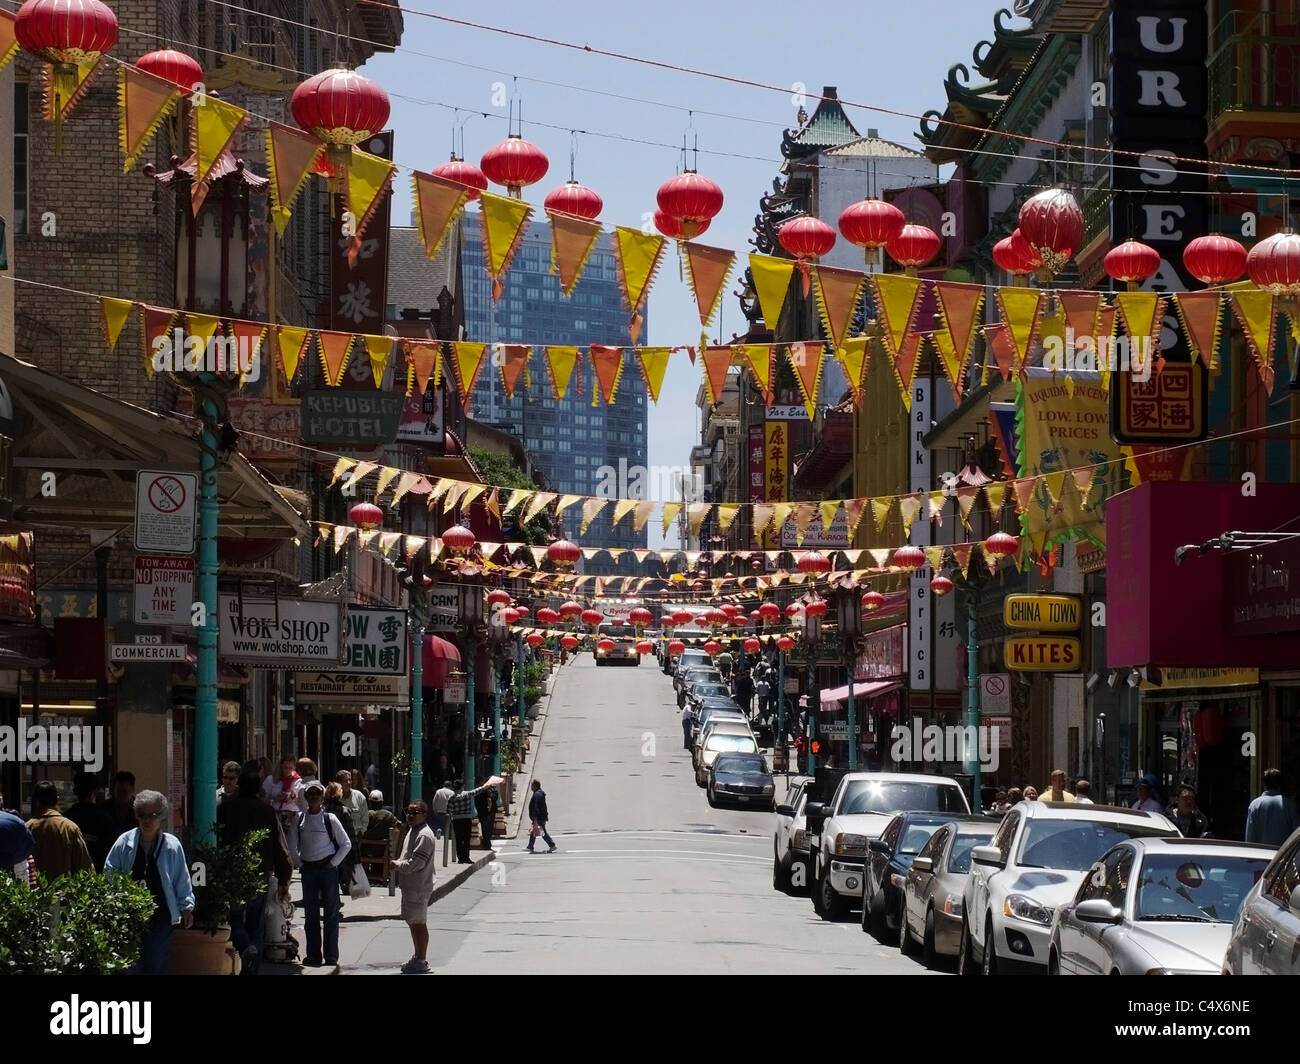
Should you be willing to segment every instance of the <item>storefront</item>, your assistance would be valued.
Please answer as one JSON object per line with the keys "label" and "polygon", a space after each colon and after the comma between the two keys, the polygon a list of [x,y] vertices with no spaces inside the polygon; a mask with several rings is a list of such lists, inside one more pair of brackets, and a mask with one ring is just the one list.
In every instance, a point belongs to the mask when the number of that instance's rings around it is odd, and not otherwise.
{"label": "storefront", "polygon": [[819,734],[827,743],[837,767],[847,767],[849,762],[849,743],[856,740],[858,768],[865,770],[875,770],[890,767],[890,738],[895,725],[901,720],[902,691],[906,675],[906,647],[907,625],[902,624],[863,636],[861,642],[862,649],[854,663],[853,678],[853,697],[857,731],[854,737],[849,736],[848,707],[849,686],[845,685],[821,691]]}

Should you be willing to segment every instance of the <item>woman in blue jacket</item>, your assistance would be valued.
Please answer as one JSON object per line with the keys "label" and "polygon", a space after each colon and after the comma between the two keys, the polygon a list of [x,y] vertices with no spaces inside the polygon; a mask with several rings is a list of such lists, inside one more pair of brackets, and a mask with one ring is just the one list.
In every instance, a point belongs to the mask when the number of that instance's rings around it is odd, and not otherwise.
{"label": "woman in blue jacket", "polygon": [[181,843],[176,837],[161,829],[170,812],[168,800],[158,791],[144,790],[135,795],[133,809],[138,827],[122,834],[112,846],[105,863],[105,874],[125,874],[148,887],[156,903],[155,911],[142,937],[140,958],[134,974],[163,975],[167,973],[172,930],[178,924],[187,928],[192,925],[195,902],[188,866]]}

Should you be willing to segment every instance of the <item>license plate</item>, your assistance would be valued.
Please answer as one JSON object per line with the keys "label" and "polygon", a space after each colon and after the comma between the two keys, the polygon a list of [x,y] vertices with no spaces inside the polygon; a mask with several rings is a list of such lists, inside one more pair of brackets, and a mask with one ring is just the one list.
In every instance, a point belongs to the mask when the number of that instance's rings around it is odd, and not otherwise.
{"label": "license plate", "polygon": [[750,800],[750,796],[744,795],[738,795],[737,797],[740,802],[746,802]]}

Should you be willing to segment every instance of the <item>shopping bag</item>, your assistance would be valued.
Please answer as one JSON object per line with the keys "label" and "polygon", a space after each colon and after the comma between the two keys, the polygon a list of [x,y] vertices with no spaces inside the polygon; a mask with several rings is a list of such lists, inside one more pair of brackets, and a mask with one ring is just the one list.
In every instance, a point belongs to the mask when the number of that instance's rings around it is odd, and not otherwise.
{"label": "shopping bag", "polygon": [[541,832],[536,819],[531,822],[530,828],[528,833],[530,838],[536,838],[540,836]]}
{"label": "shopping bag", "polygon": [[371,892],[370,883],[362,866],[359,862],[354,868],[352,879],[349,891],[351,898],[356,899],[368,897]]}

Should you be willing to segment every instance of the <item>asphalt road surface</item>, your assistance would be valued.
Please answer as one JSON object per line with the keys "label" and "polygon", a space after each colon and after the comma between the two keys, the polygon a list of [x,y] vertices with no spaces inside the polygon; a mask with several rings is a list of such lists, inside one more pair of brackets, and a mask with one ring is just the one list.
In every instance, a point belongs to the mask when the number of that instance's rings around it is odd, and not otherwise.
{"label": "asphalt road surface", "polygon": [[[437,973],[690,974],[846,972],[925,975],[924,968],[861,931],[857,911],[845,922],[828,923],[817,917],[807,896],[790,897],[772,889],[772,813],[709,807],[704,791],[695,785],[669,677],[649,657],[638,667],[598,667],[584,654],[558,672],[534,772],[547,792],[556,854],[524,852],[527,836],[495,842],[499,858],[431,907],[429,963]],[[341,943],[345,974],[390,974],[412,954],[406,924],[384,921],[343,925]]]}

